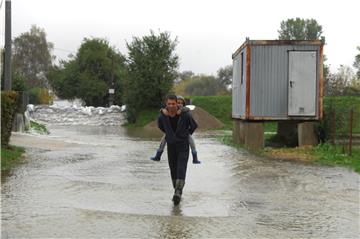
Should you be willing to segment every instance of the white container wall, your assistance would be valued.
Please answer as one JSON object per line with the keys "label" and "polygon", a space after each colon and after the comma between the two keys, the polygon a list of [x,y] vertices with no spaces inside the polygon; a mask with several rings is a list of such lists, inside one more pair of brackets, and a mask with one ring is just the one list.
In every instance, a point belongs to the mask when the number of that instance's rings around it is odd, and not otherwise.
{"label": "white container wall", "polygon": [[255,120],[317,120],[321,118],[322,114],[323,50],[324,41],[319,40],[309,41],[285,41],[281,40],[261,41],[247,40],[233,55],[233,102],[232,115],[234,119]]}

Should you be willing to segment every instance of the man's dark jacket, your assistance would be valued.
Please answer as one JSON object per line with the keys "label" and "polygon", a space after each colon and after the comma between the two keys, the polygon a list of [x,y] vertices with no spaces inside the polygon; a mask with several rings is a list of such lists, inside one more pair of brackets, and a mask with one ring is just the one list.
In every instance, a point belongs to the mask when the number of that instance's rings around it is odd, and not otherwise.
{"label": "man's dark jacket", "polygon": [[171,116],[167,116],[161,113],[158,118],[158,128],[166,134],[165,138],[167,143],[170,144],[184,143],[188,143],[188,141],[189,135],[193,134],[193,133],[198,126],[196,122],[193,118],[190,112],[182,111],[180,115],[179,114],[179,119],[177,124],[177,128],[175,134],[171,126],[169,118]]}

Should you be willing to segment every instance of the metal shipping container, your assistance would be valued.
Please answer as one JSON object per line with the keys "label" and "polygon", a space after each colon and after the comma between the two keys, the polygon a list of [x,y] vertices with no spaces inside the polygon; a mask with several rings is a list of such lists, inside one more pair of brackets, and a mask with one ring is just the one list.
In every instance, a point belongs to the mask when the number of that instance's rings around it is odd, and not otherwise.
{"label": "metal shipping container", "polygon": [[323,74],[323,53],[324,39],[320,40],[309,40],[305,41],[291,40],[251,40],[247,39],[232,56],[233,60],[232,106],[232,115],[233,119],[254,120],[318,120],[322,118]]}

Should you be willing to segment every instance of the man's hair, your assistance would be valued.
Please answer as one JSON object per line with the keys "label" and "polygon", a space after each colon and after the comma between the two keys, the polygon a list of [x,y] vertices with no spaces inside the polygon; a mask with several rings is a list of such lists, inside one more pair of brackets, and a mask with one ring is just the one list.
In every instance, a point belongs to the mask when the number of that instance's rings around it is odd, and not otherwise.
{"label": "man's hair", "polygon": [[168,100],[175,100],[176,101],[177,100],[177,96],[172,94],[168,95],[167,95],[165,100],[167,101]]}

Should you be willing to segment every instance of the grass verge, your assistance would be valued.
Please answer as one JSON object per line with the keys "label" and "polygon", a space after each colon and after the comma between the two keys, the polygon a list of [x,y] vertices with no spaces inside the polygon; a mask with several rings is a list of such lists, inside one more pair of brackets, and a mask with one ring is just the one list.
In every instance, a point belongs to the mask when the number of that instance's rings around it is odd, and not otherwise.
{"label": "grass verge", "polygon": [[22,155],[25,151],[24,148],[14,146],[8,145],[10,146],[1,146],[1,171],[7,171],[11,169],[14,166],[19,163]]}
{"label": "grass verge", "polygon": [[[326,143],[313,147],[312,146],[292,147],[287,148],[285,147],[279,148],[275,148],[267,147],[261,150],[250,152],[261,156],[286,160],[290,160],[306,162],[312,163],[320,165],[335,166],[340,166],[348,168],[360,174],[360,146],[353,146],[352,155],[349,155],[346,146],[340,145],[333,145]],[[243,146],[234,143],[231,134],[226,134],[218,138],[224,144],[237,148],[244,148]]]}
{"label": "grass verge", "polygon": [[342,166],[347,167],[353,169],[358,173],[360,173],[360,146],[353,146],[351,157],[348,153],[348,150],[346,146],[340,145],[323,144],[317,146],[312,149],[312,153],[318,158],[315,162],[319,164],[335,166]]}

